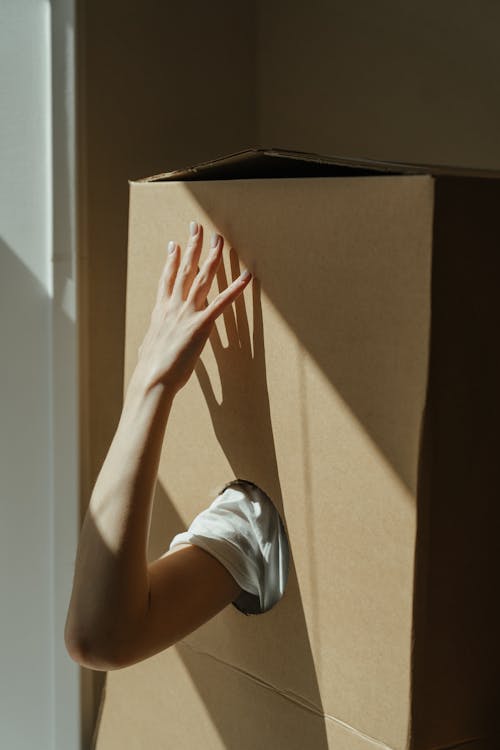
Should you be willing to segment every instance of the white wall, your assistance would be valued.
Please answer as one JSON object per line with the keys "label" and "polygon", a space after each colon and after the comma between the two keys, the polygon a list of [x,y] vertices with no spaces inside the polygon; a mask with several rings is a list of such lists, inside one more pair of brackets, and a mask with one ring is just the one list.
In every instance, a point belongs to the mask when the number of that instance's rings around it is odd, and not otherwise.
{"label": "white wall", "polygon": [[[48,0],[3,0],[0,12],[0,388],[0,588],[3,608],[0,623],[0,746],[20,750],[72,750],[79,747],[79,670],[65,653],[62,635],[77,534],[75,328],[72,215],[70,209],[72,198],[72,88],[67,85],[72,75],[71,2],[49,4]],[[54,61],[54,94],[51,80]]]}

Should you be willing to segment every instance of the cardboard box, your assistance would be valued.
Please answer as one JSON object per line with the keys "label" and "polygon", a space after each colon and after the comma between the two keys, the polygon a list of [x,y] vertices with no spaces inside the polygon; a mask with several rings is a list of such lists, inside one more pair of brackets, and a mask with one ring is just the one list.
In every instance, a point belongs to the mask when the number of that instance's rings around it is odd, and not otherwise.
{"label": "cardboard box", "polygon": [[204,224],[205,240],[200,266],[207,252],[209,232],[217,229],[225,238],[225,269],[230,281],[229,247],[255,275],[236,310],[240,347],[229,318],[216,320],[224,350],[207,343],[196,372],[175,400],[165,437],[150,538],[150,560],[165,552],[172,537],[212,500],[218,487],[235,476],[251,479],[271,495],[286,522],[293,558],[286,595],[268,614],[246,617],[230,606],[176,646],[138,665],[109,673],[97,739],[97,749],[160,748],[223,750],[365,750],[379,748],[425,750],[462,747],[491,750],[497,746],[500,718],[498,689],[499,657],[498,477],[500,407],[499,304],[500,236],[500,173],[252,149],[207,164],[131,183],[127,299],[125,386],[135,365],[138,348],[147,329],[168,240],[176,239],[184,249],[191,218]]}

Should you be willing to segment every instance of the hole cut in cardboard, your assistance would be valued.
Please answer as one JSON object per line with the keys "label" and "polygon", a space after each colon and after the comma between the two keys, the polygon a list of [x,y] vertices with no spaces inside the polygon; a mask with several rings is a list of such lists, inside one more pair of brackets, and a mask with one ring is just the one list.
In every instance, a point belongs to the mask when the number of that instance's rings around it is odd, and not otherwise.
{"label": "hole cut in cardboard", "polygon": [[242,590],[232,603],[237,610],[246,615],[263,614],[273,608],[283,597],[288,579],[290,553],[288,539],[283,521],[275,505],[265,491],[249,480],[237,478],[226,483],[219,489],[210,505],[194,518],[187,531],[176,535],[170,543],[170,550],[178,545],[187,543],[197,545],[217,559],[231,574]]}

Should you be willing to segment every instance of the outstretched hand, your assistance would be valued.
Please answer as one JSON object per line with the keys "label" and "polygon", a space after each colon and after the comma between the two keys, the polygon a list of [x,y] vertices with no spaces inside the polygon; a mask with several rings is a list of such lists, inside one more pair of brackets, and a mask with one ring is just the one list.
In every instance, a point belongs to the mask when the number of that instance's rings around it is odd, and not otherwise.
{"label": "outstretched hand", "polygon": [[167,259],[158,285],[156,301],[151,316],[150,325],[138,354],[138,367],[146,378],[149,388],[163,383],[174,393],[181,389],[187,382],[192,373],[217,318],[242,292],[253,275],[246,270],[208,304],[207,297],[222,259],[224,239],[216,233],[212,234],[210,251],[200,270],[198,266],[203,244],[203,228],[198,222],[191,222],[189,239],[185,253],[181,258],[180,246],[174,240],[169,243]]}

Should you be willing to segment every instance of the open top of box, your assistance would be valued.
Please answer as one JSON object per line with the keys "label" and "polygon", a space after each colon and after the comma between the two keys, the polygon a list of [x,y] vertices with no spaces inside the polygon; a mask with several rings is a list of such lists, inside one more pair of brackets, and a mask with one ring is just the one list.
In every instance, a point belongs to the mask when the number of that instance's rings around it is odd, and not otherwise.
{"label": "open top of box", "polygon": [[401,175],[400,174],[500,178],[500,170],[494,170],[443,165],[404,163],[334,155],[322,155],[270,147],[254,146],[234,153],[221,156],[199,164],[162,173],[138,180],[138,182],[184,181],[201,180],[275,178],[297,177],[364,176]]}

